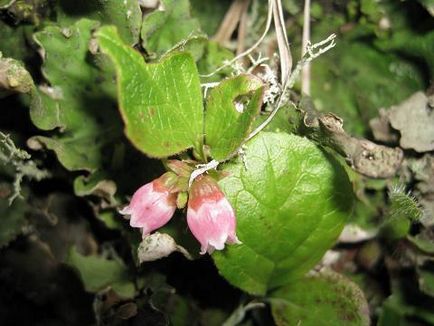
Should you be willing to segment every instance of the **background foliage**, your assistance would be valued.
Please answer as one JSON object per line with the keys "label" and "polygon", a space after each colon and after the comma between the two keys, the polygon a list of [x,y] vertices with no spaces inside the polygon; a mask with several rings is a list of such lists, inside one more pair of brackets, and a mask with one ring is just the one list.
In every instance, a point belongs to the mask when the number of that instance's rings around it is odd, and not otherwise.
{"label": "background foliage", "polygon": [[[267,117],[267,107],[260,104],[270,84],[232,64],[211,77],[203,77],[234,56],[241,43],[248,47],[258,39],[266,24],[266,1],[162,0],[160,11],[149,1],[0,0],[0,320],[1,324],[68,325],[238,325],[368,325],[434,325],[434,146],[433,108],[434,38],[434,5],[431,0],[407,1],[375,0],[317,1],[311,5],[312,42],[320,41],[332,33],[338,33],[337,46],[312,63],[311,112],[307,110],[297,82],[289,95],[295,106],[285,105],[265,131],[247,143],[244,156],[235,158],[221,166],[226,176],[219,183],[237,212],[239,236],[243,243],[212,255],[198,257],[198,245],[186,228],[184,211],[180,211],[164,229],[196,259],[188,260],[180,251],[154,262],[140,263],[137,252],[141,239],[139,232],[130,228],[118,211],[137,188],[165,172],[160,158],[176,154],[223,160],[231,156],[251,130]],[[319,132],[308,123],[312,117],[320,119],[329,111],[343,119],[346,133],[399,150],[403,158],[392,177],[375,179],[362,175],[346,164],[337,138]],[[285,21],[294,62],[300,57],[303,1],[284,0]],[[246,2],[247,32],[226,33],[219,26],[234,2]],[[275,33],[270,32],[255,53],[271,57],[270,67],[277,68]],[[223,81],[202,99],[201,83]],[[234,112],[235,101],[244,105],[243,115]],[[344,137],[344,144],[361,144],[357,139]],[[252,63],[246,58],[242,63],[247,67]]]}

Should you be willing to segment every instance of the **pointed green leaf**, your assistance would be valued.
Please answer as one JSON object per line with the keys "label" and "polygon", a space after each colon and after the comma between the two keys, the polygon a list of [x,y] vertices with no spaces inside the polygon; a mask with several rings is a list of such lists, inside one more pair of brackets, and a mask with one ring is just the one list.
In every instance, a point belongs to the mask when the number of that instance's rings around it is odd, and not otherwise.
{"label": "pointed green leaf", "polygon": [[125,123],[125,131],[127,136],[136,147],[146,154],[152,157],[166,157],[180,152],[192,147],[200,148],[202,142],[203,134],[203,105],[198,72],[192,57],[186,53],[175,53],[165,58],[162,62],[155,64],[146,64],[140,54],[123,43],[119,37],[114,27],[108,26],[100,29],[97,34],[100,47],[114,62],[117,73],[120,109]]}
{"label": "pointed green leaf", "polygon": [[200,31],[199,21],[191,17],[190,10],[190,5],[188,0],[162,0],[161,2],[162,8],[155,10],[144,18],[144,19],[141,31],[142,45],[149,52],[154,52],[159,55],[163,54],[180,42],[187,39],[196,34]]}
{"label": "pointed green leaf", "polygon": [[354,283],[347,279],[343,276],[331,271],[325,271],[310,275],[297,282],[276,291],[271,295],[272,311],[275,321],[278,326],[302,325],[309,326],[333,325],[340,326],[357,326],[370,325],[368,305],[361,289]]}
{"label": "pointed green leaf", "polygon": [[241,144],[249,132],[253,121],[258,114],[262,103],[263,87],[262,81],[258,78],[252,75],[239,75],[239,76],[222,81],[219,85],[211,90],[207,101],[205,121],[205,142],[210,148],[211,156],[217,160],[222,160],[235,151]]}
{"label": "pointed green leaf", "polygon": [[243,162],[228,164],[223,170],[230,175],[219,182],[235,210],[237,219],[237,234],[243,245],[229,245],[224,251],[214,252],[213,258],[221,274],[234,285],[248,292],[256,294],[264,294],[269,290],[289,283],[301,277],[317,263],[338,237],[351,211],[353,195],[348,178],[343,168],[332,157],[305,138],[283,133],[261,133],[248,143]]}

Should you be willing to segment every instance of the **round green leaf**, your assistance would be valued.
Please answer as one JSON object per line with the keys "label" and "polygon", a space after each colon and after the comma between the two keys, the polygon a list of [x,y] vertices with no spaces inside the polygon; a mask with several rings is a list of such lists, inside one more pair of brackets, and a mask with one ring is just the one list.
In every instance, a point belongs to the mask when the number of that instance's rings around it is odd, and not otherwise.
{"label": "round green leaf", "polygon": [[282,133],[261,133],[248,144],[244,159],[226,166],[224,171],[230,175],[219,183],[234,208],[237,216],[237,234],[243,244],[228,246],[226,250],[214,253],[213,257],[221,274],[234,285],[252,294],[264,294],[270,289],[287,284],[296,279],[301,277],[317,263],[338,237],[352,208],[353,196],[348,178],[344,170],[335,159],[306,138]]}
{"label": "round green leaf", "polygon": [[341,275],[331,271],[324,271],[320,273],[315,273],[306,277],[301,282],[296,282],[273,293],[271,302],[273,316],[278,326],[301,325],[309,326],[328,325],[341,326],[358,326],[369,325],[369,310],[368,305],[362,291],[357,285]]}

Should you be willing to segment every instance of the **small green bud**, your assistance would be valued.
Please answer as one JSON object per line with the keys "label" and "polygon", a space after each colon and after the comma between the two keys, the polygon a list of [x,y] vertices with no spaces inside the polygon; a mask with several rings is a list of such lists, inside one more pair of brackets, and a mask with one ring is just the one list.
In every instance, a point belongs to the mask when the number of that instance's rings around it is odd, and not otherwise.
{"label": "small green bud", "polygon": [[179,192],[176,199],[176,204],[178,208],[178,209],[182,209],[186,206],[188,198],[188,193],[186,192]]}

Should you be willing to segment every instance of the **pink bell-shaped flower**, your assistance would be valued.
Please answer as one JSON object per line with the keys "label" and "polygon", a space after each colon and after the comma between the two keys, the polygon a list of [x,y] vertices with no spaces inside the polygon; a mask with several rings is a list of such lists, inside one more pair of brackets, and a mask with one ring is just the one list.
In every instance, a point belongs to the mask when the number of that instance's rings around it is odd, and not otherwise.
{"label": "pink bell-shaped flower", "polygon": [[160,177],[141,187],[135,192],[130,202],[130,204],[120,211],[121,214],[130,215],[130,225],[133,227],[141,228],[143,237],[166,224],[172,217],[176,209],[176,194],[171,192],[171,189],[176,179],[176,175],[171,172],[167,172]]}
{"label": "pink bell-shaped flower", "polygon": [[190,191],[187,214],[187,220],[190,230],[201,245],[201,254],[211,253],[215,250],[220,250],[224,249],[225,243],[232,244],[241,243],[238,239],[235,232],[236,228],[236,222],[234,210],[214,179],[208,176],[200,176],[192,184]]}

